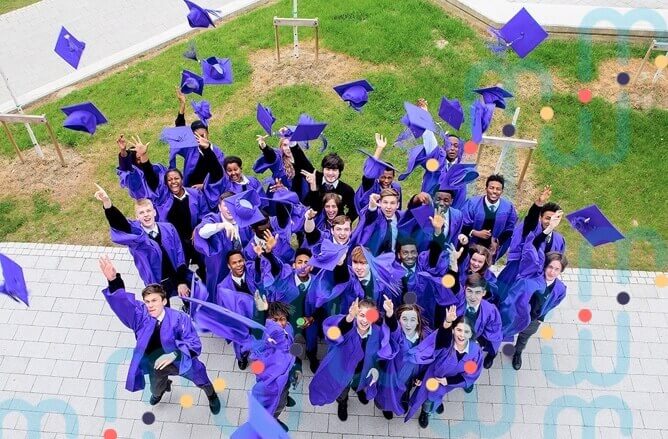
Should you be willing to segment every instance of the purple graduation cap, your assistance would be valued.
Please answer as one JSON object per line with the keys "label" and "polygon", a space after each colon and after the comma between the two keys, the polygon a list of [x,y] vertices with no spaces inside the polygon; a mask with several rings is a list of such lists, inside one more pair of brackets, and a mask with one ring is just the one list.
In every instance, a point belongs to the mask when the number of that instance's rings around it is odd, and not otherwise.
{"label": "purple graduation cap", "polygon": [[356,149],[371,159],[369,160],[365,160],[363,171],[363,175],[367,176],[374,175],[382,175],[385,170],[389,168],[393,170],[397,173],[401,172],[389,163],[379,159],[375,157],[370,153],[362,149]]}
{"label": "purple graduation cap", "polygon": [[333,87],[336,92],[338,93],[342,100],[348,102],[353,109],[359,112],[368,101],[368,92],[375,90],[372,86],[366,79],[360,80],[338,85]]}
{"label": "purple graduation cap", "polygon": [[233,75],[231,62],[229,58],[224,58],[210,57],[201,61],[202,73],[204,79],[204,83],[208,85],[210,84],[214,85],[229,84],[233,83]]}
{"label": "purple graduation cap", "polygon": [[416,221],[420,226],[423,230],[428,228],[433,227],[429,218],[434,216],[435,210],[432,205],[427,204],[413,208],[408,210]]}
{"label": "purple graduation cap", "polygon": [[27,307],[29,304],[27,287],[22,268],[15,262],[3,254],[0,253],[0,293],[5,294],[12,298],[13,300],[23,302]]}
{"label": "purple graduation cap", "polygon": [[493,34],[498,38],[499,44],[492,49],[495,51],[507,50],[509,46],[521,58],[525,57],[547,38],[548,34],[524,7],[517,14],[513,17],[499,30],[494,29],[490,29]]}
{"label": "purple graduation cap", "polygon": [[456,130],[459,130],[464,120],[464,116],[461,104],[458,99],[449,100],[445,97],[442,97],[438,113],[439,117],[442,119]]}
{"label": "purple graduation cap", "polygon": [[204,82],[203,78],[196,74],[192,72],[187,70],[183,70],[182,73],[181,84],[180,89],[182,93],[186,94],[195,93],[201,96],[203,91],[204,86]]}
{"label": "purple graduation cap", "polygon": [[261,202],[259,195],[255,190],[252,189],[239,193],[224,199],[226,205],[239,227],[249,226],[264,220],[266,218],[259,209]]}
{"label": "purple graduation cap", "polygon": [[566,215],[567,219],[576,230],[593,246],[598,246],[625,238],[608,219],[596,205],[591,205],[584,208]]}
{"label": "purple graduation cap", "polygon": [[249,390],[248,395],[249,404],[248,417],[248,421],[242,425],[230,435],[230,439],[288,439],[291,437],[283,429],[277,421],[257,400]]}
{"label": "purple graduation cap", "polygon": [[204,125],[208,127],[208,121],[212,116],[210,109],[210,105],[208,101],[204,100],[200,101],[191,101],[191,105],[194,111],[197,115]]}
{"label": "purple graduation cap", "polygon": [[272,135],[272,129],[273,125],[276,120],[272,113],[270,108],[258,103],[256,113],[256,117],[258,122],[262,127],[268,135]]}
{"label": "purple graduation cap", "polygon": [[483,133],[487,130],[491,122],[493,116],[494,108],[494,104],[485,104],[478,100],[477,100],[472,103],[470,110],[471,130],[472,139],[476,144],[481,142]]}
{"label": "purple graduation cap", "polygon": [[213,21],[209,15],[209,13],[213,14],[216,18],[220,18],[219,11],[215,10],[206,9],[188,0],[184,0],[189,9],[189,12],[187,17],[189,24],[192,28],[201,28],[216,27]]}
{"label": "purple graduation cap", "polygon": [[439,179],[439,190],[443,191],[446,190],[457,190],[476,180],[479,176],[479,172],[475,169],[476,165],[475,163],[458,163],[453,165],[447,173],[442,173],[442,178]]}
{"label": "purple graduation cap", "polygon": [[505,98],[513,97],[514,96],[503,88],[496,86],[473,90],[481,95],[482,95],[483,99],[486,104],[494,104],[497,108],[504,109],[506,108]]}
{"label": "purple graduation cap", "polygon": [[85,102],[61,108],[61,109],[67,116],[63,124],[64,127],[73,130],[87,132],[91,135],[95,133],[98,125],[107,123],[107,120],[103,114],[90,102]]}
{"label": "purple graduation cap", "polygon": [[341,258],[348,250],[348,246],[336,244],[326,238],[320,245],[319,252],[309,259],[308,264],[314,267],[330,271],[334,270],[334,269]]}
{"label": "purple graduation cap", "polygon": [[167,127],[162,130],[160,138],[161,141],[169,144],[171,150],[175,151],[186,148],[193,148],[198,147],[198,143],[190,127],[184,126],[178,127]]}
{"label": "purple graduation cap", "polygon": [[54,51],[63,59],[74,68],[78,68],[79,62],[86,45],[84,42],[78,40],[62,26]]}
{"label": "purple graduation cap", "polygon": [[183,55],[186,59],[190,59],[194,61],[198,61],[196,50],[194,43],[190,42],[189,45],[188,49],[183,53]]}
{"label": "purple graduation cap", "polygon": [[435,124],[429,112],[415,105],[408,102],[404,102],[404,107],[406,111],[406,115],[400,121],[409,128],[413,134],[415,138],[421,137],[425,130],[429,130],[433,132],[437,131]]}
{"label": "purple graduation cap", "polygon": [[301,114],[299,118],[298,123],[291,136],[290,137],[290,141],[295,142],[315,140],[321,135],[327,125],[328,124],[318,122],[307,114]]}

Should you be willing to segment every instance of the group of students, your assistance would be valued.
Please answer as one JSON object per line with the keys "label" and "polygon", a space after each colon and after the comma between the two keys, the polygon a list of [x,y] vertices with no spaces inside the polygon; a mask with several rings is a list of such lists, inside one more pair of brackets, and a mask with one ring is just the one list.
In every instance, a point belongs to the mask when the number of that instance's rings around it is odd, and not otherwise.
{"label": "group of students", "polygon": [[[111,241],[128,247],[144,285],[141,301],[126,291],[110,260],[103,258],[99,264],[110,285],[103,292],[112,310],[138,337],[125,387],[132,392],[144,388],[144,374],[149,374],[152,404],[157,404],[170,386],[169,375],[183,375],[205,391],[214,415],[222,406],[200,359],[201,345],[197,332],[210,332],[232,343],[239,369],[246,370],[250,361],[259,362],[252,394],[276,420],[285,407],[295,404],[288,391],[301,380],[302,359],[306,359],[314,375],[307,392],[312,405],[338,404],[338,418],[346,421],[351,387],[363,405],[373,401],[388,420],[397,415],[409,420],[418,413],[420,427],[427,428],[432,412],[442,412],[444,395],[458,388],[470,393],[483,368],[491,368],[502,342],[517,338],[511,365],[519,371],[525,346],[549,312],[563,300],[567,288],[558,278],[567,265],[564,239],[556,230],[564,212],[550,200],[551,187],[544,188],[521,222],[511,201],[503,197],[504,179],[499,175],[487,176],[484,194],[467,198],[467,185],[480,177],[473,166],[462,163],[464,142],[454,134],[424,132],[419,144],[408,151],[408,170],[399,176],[394,166],[381,158],[388,141],[376,133],[374,154],[366,154],[361,184],[356,190],[342,180],[345,162],[336,152],[324,155],[317,170],[305,153],[303,143],[290,141],[291,129],[279,129],[277,147],[267,145],[267,136],[258,136],[259,156],[252,169],[258,174],[271,173],[265,182],[244,173],[242,158],[228,155],[210,141],[207,126],[197,119],[190,125],[199,146],[170,150],[170,167],[149,161],[148,144],[119,137],[119,183],[135,201],[135,220],[124,217],[101,187],[96,193],[111,228]],[[424,169],[421,192],[405,199],[399,182],[420,168]],[[508,260],[497,279],[489,267],[506,254]],[[168,307],[172,296],[183,298],[182,312]],[[318,341],[327,343],[327,353],[319,359]],[[175,125],[186,125],[182,105]],[[176,156],[183,158],[182,169],[176,169]],[[417,102],[426,111],[425,100]]]}

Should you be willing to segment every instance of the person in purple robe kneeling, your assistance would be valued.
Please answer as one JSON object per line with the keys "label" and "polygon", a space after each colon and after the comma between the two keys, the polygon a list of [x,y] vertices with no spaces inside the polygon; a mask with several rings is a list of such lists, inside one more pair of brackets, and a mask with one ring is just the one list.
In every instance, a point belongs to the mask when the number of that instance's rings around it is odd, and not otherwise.
{"label": "person in purple robe kneeling", "polygon": [[192,325],[190,316],[182,312],[166,307],[167,299],[165,290],[158,284],[150,284],[142,290],[142,301],[136,300],[134,294],[127,292],[122,279],[108,257],[104,256],[99,261],[101,270],[110,284],[103,291],[104,296],[112,310],[123,324],[134,331],[137,343],[134,349],[126,381],[126,389],[132,392],[143,389],[145,385],[145,374],[149,375],[151,393],[150,404],[155,406],[167,391],[171,391],[171,381],[168,376],[179,375],[191,381],[206,393],[212,414],[220,413],[221,403],[206,372],[206,366],[198,359],[202,347],[200,339]]}
{"label": "person in purple robe kneeling", "polygon": [[309,386],[309,397],[311,404],[318,406],[338,401],[338,417],[342,422],[348,419],[348,394],[351,387],[355,389],[361,403],[365,404],[375,396],[377,383],[379,376],[378,365],[379,355],[389,354],[389,331],[386,324],[378,324],[379,313],[374,302],[366,299],[353,301],[346,316],[340,315],[332,316],[326,319],[323,326],[329,345],[329,350],[321,362]]}
{"label": "person in purple robe kneeling", "polygon": [[473,339],[473,332],[472,325],[463,317],[457,318],[456,306],[452,305],[448,310],[442,326],[438,330],[436,335],[434,360],[427,369],[419,387],[412,395],[410,399],[408,412],[404,420],[408,421],[420,408],[419,425],[423,428],[427,428],[429,424],[429,417],[435,406],[442,406],[442,400],[445,395],[456,388],[464,388],[473,385],[480,375],[482,362],[481,349]]}

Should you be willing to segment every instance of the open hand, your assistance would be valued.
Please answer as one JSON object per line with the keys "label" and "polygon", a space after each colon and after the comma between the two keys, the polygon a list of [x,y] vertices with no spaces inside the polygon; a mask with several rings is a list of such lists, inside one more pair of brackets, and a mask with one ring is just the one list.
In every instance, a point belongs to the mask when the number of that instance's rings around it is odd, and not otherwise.
{"label": "open hand", "polygon": [[188,297],[190,294],[190,290],[187,284],[179,284],[177,287],[177,292],[180,298],[181,297]]}
{"label": "open hand", "polygon": [[117,272],[113,264],[108,256],[104,255],[99,258],[99,264],[101,271],[107,280],[110,281],[114,280],[116,278]]}
{"label": "open hand", "polygon": [[265,230],[264,233],[265,245],[265,249],[264,249],[266,253],[271,253],[274,247],[275,248],[277,244],[279,239],[279,235],[278,234],[272,235],[272,234],[270,230]]}
{"label": "open hand", "polygon": [[265,312],[268,308],[268,302],[265,296],[261,296],[259,292],[259,291],[256,290],[254,294],[254,299],[255,305],[258,311]]}
{"label": "open hand", "polygon": [[551,196],[552,192],[551,185],[546,185],[543,189],[543,190],[537,199],[535,203],[537,206],[541,207],[546,203],[548,202]]}
{"label": "open hand", "polygon": [[375,138],[376,146],[381,149],[386,147],[387,145],[387,140],[385,137],[378,133],[375,133]]}

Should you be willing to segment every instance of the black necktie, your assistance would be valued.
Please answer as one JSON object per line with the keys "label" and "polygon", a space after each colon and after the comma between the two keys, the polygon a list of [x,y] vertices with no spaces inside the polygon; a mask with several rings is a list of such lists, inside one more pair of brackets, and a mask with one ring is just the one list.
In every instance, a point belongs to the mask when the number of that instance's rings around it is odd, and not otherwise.
{"label": "black necktie", "polygon": [[149,232],[149,236],[153,239],[156,239],[158,235],[158,232],[156,230],[152,230]]}
{"label": "black necktie", "polygon": [[392,219],[386,219],[386,230],[384,238],[379,250],[379,253],[392,252]]}
{"label": "black necktie", "polygon": [[325,191],[328,192],[334,191],[334,185],[330,183],[324,183],[323,188],[324,186]]}
{"label": "black necktie", "polygon": [[476,310],[472,307],[468,306],[466,310],[466,317],[472,324],[475,323],[476,319]]}
{"label": "black necktie", "polygon": [[301,295],[302,294],[306,291],[306,285],[305,283],[301,283],[298,285],[298,289]]}

